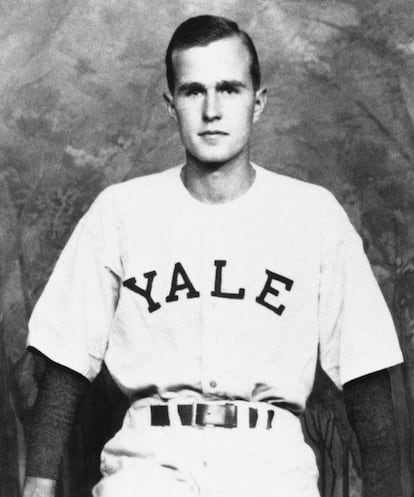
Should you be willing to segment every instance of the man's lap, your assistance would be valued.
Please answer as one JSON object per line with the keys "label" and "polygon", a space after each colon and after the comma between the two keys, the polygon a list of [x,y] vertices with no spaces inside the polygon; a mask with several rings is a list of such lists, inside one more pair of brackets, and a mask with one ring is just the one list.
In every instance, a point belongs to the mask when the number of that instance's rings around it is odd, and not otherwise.
{"label": "man's lap", "polygon": [[299,421],[295,416],[281,409],[277,409],[273,428],[269,430],[263,428],[235,428],[176,426],[156,427],[146,425],[144,411],[131,408],[122,429],[104,448],[101,467],[103,478],[94,489],[93,497],[300,497],[320,497],[317,488],[317,471],[313,451],[304,443]]}

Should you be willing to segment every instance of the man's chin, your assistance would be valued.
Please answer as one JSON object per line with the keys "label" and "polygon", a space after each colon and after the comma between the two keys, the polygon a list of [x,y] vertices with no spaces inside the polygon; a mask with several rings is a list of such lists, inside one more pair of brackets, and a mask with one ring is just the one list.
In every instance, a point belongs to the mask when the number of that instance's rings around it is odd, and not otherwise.
{"label": "man's chin", "polygon": [[231,154],[215,153],[206,153],[204,154],[200,154],[194,155],[190,154],[192,159],[196,162],[210,168],[219,167],[231,161],[235,157]]}

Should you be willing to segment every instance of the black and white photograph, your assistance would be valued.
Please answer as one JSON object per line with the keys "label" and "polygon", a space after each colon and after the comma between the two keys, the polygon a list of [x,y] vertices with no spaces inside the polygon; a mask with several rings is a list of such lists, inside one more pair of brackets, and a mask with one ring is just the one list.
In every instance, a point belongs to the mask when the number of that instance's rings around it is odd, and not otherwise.
{"label": "black and white photograph", "polygon": [[89,0],[0,0],[0,497],[414,497],[414,2],[410,0]]}

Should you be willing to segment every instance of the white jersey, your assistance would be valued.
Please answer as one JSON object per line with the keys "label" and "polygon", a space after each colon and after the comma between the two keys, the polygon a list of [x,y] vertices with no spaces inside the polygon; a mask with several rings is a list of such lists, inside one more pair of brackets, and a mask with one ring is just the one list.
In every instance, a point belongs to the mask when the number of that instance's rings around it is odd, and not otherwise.
{"label": "white jersey", "polygon": [[28,343],[56,362],[66,366],[93,380],[104,361],[117,384],[131,398],[144,395],[166,400],[188,391],[198,392],[206,399],[244,399],[250,401],[274,400],[302,411],[313,385],[318,349],[322,366],[338,387],[354,378],[401,363],[402,357],[392,320],[363,250],[361,241],[341,206],[325,189],[270,172],[256,165],[255,182],[245,194],[225,204],[205,204],[195,199],[185,188],[180,177],[181,166],[165,172],[131,180],[108,188],[99,196],[74,230],[31,317]]}

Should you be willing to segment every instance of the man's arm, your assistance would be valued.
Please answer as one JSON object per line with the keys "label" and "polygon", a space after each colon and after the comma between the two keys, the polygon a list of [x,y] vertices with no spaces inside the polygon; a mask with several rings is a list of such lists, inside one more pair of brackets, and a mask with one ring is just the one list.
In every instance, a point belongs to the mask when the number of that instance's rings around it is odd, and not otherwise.
{"label": "man's arm", "polygon": [[79,374],[69,369],[47,360],[45,370],[40,384],[39,391],[34,408],[31,428],[29,436],[27,452],[26,479],[23,493],[23,497],[54,497],[55,489],[64,450],[72,428],[77,413],[88,388],[89,382]]}
{"label": "man's arm", "polygon": [[345,404],[349,421],[358,439],[361,454],[364,492],[364,497],[401,497],[402,493],[399,456],[391,389],[390,378],[387,370],[381,370],[346,383],[343,388]]}

